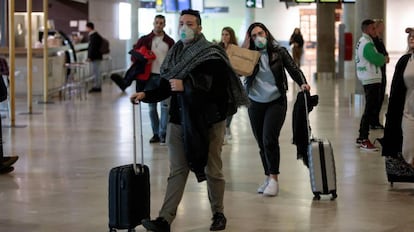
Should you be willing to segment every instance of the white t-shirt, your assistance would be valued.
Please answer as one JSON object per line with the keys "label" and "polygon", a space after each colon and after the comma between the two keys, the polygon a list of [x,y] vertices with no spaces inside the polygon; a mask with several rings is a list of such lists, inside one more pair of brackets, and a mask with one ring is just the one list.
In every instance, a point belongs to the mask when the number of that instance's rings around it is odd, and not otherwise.
{"label": "white t-shirt", "polygon": [[153,40],[152,41],[152,45],[151,49],[154,54],[155,52],[156,58],[152,63],[151,73],[154,73],[159,74],[160,72],[160,67],[169,49],[168,45],[167,43],[163,41],[164,36],[154,36]]}

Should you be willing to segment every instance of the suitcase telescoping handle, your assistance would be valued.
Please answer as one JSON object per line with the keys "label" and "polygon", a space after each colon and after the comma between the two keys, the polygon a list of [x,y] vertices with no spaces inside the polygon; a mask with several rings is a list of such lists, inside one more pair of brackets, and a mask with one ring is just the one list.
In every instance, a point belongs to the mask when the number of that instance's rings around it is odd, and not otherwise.
{"label": "suitcase telescoping handle", "polygon": [[[300,90],[303,92],[305,107],[306,123],[307,128],[308,132],[308,144],[310,144],[312,138],[310,125],[309,116],[308,106],[307,101],[307,97],[306,92],[309,92],[306,90]],[[303,76],[303,72],[301,76],[303,83],[306,83],[305,77]]]}
{"label": "suitcase telescoping handle", "polygon": [[[142,120],[141,106],[141,102],[137,104],[132,104],[133,106],[133,144],[134,142],[133,149],[134,156],[133,159],[133,167],[136,174],[138,174],[137,161],[137,127],[138,125],[139,134],[141,159],[141,164],[142,164],[140,169],[139,172],[143,172],[145,170],[143,169],[144,163],[143,142]],[[135,112],[138,111],[138,113]],[[138,119],[138,124],[137,122]]]}
{"label": "suitcase telescoping handle", "polygon": [[308,144],[310,144],[312,136],[311,133],[310,123],[309,118],[309,114],[307,100],[306,90],[302,90],[303,92],[305,107],[306,123],[307,128],[308,132]]}

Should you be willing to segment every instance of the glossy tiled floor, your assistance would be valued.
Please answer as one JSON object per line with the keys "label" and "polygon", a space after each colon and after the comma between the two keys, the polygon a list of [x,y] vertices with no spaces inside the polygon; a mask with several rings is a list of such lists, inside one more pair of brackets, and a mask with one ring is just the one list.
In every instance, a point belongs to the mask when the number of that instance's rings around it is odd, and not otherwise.
{"label": "glossy tiled floor", "polygon": [[[348,75],[346,79],[313,79],[311,73],[315,71],[314,63],[308,60],[303,68],[312,86],[312,93],[320,95],[320,102],[310,116],[314,136],[330,138],[334,148],[337,168],[338,197],[334,202],[325,197],[320,201],[312,201],[308,172],[301,161],[296,160],[295,148],[291,143],[291,118],[292,102],[296,95],[296,89],[290,84],[288,115],[281,136],[281,168],[279,197],[269,198],[256,194],[256,189],[263,180],[263,172],[260,164],[257,147],[251,132],[246,109],[241,109],[234,118],[232,125],[233,138],[230,144],[223,146],[224,171],[227,181],[225,196],[225,213],[228,219],[227,231],[237,232],[296,231],[414,231],[414,184],[396,184],[392,188],[387,182],[384,170],[384,160],[379,153],[368,153],[360,151],[354,144],[363,107],[358,99],[351,97],[354,90],[355,80]],[[34,111],[41,114],[26,115],[26,98],[17,98],[16,124],[25,128],[2,128],[5,155],[20,155],[13,173],[0,176],[0,231],[15,232],[31,231],[40,232],[107,231],[108,216],[107,201],[108,173],[111,167],[132,162],[132,109],[127,98],[133,88],[123,95],[116,86],[105,82],[103,87],[104,93],[89,95],[87,101],[73,100],[60,101],[56,99],[54,104],[34,104]],[[199,185],[191,174],[172,230],[178,232],[195,232],[208,231],[211,217],[205,183]],[[152,216],[156,216],[162,202],[168,171],[167,148],[158,144],[150,145],[147,140],[152,136],[148,116],[148,109],[145,104],[143,108],[144,124],[144,141],[145,159],[151,170]],[[381,136],[382,131],[372,131],[371,139]],[[11,125],[6,117],[2,125]],[[140,225],[136,231],[146,231]],[[391,75],[393,68],[390,64],[388,69]]]}

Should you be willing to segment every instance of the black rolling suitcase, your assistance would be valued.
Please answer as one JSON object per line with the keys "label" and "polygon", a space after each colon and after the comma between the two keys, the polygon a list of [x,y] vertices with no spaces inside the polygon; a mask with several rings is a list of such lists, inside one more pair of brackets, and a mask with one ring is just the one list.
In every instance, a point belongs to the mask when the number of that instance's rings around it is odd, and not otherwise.
{"label": "black rolling suitcase", "polygon": [[331,200],[337,199],[336,174],[336,170],[334,158],[334,153],[330,141],[327,139],[321,139],[311,138],[311,131],[310,127],[308,111],[307,106],[307,98],[305,93],[303,95],[305,99],[306,121],[307,119],[308,135],[310,136],[309,140],[308,151],[308,160],[310,179],[312,191],[314,195],[314,200],[320,200],[322,194],[331,194]]}
{"label": "black rolling suitcase", "polygon": [[[144,165],[143,150],[141,108],[139,103],[137,107],[133,106],[134,155],[134,162],[131,164],[115,167],[110,170],[109,179],[109,228],[111,232],[117,229],[128,229],[129,232],[135,231],[135,227],[141,224],[142,219],[150,218],[150,175],[148,166]],[[136,137],[136,108],[138,108],[139,114],[140,146],[142,162],[141,164],[137,164],[136,157],[137,152]]]}

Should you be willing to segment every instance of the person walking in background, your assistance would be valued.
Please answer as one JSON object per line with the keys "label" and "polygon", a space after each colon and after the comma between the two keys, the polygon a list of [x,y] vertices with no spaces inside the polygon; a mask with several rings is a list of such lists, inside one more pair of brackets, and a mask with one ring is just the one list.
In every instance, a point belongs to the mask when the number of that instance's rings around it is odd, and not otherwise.
{"label": "person walking in background", "polygon": [[239,106],[249,103],[239,79],[232,69],[224,49],[207,41],[201,31],[201,18],[198,11],[189,9],[182,11],[179,20],[179,32],[180,40],[169,51],[160,69],[161,78],[157,88],[136,93],[131,96],[131,101],[135,103],[142,101],[150,102],[159,101],[171,96],[170,112],[170,118],[167,130],[167,141],[170,164],[170,172],[167,182],[165,197],[158,217],[154,220],[143,220],[142,224],[148,230],[156,232],[170,232],[170,226],[176,215],[178,206],[182,198],[190,170],[194,172],[198,182],[207,181],[208,198],[210,203],[213,216],[210,231],[225,230],[227,220],[224,214],[223,200],[225,188],[225,181],[222,169],[221,151],[225,128],[225,121],[226,117],[236,112]]}
{"label": "person walking in background", "polygon": [[383,54],[385,56],[386,60],[385,64],[381,67],[381,74],[382,76],[381,81],[380,94],[380,98],[378,104],[376,120],[371,124],[370,123],[370,128],[373,129],[384,129],[384,127],[380,122],[380,113],[383,103],[385,95],[386,89],[386,82],[387,84],[386,75],[386,63],[389,63],[389,58],[388,53],[385,46],[383,42],[384,30],[384,24],[383,20],[375,20],[375,26],[376,28],[377,36],[373,37],[373,40],[375,47],[379,53]]}
{"label": "person walking in background", "polygon": [[276,196],[279,191],[278,180],[280,161],[279,135],[285,120],[287,109],[287,100],[286,93],[288,84],[285,69],[288,71],[292,79],[300,86],[302,90],[310,90],[310,86],[308,85],[302,72],[285,48],[280,46],[267,28],[261,23],[256,22],[250,25],[247,32],[250,50],[258,50],[261,54],[259,62],[256,66],[252,75],[247,77],[245,83],[249,99],[251,103],[248,109],[248,112],[253,133],[259,147],[259,151],[265,175],[265,181],[257,190],[257,192],[266,196]]}
{"label": "person walking in background", "polygon": [[95,29],[94,25],[91,21],[86,24],[86,29],[88,33],[89,39],[88,48],[87,61],[91,63],[93,76],[94,76],[94,85],[89,91],[90,93],[97,92],[101,92],[102,79],[101,74],[101,65],[103,57],[103,55],[100,50],[102,42],[102,38],[99,34]]}
{"label": "person walking in background", "polygon": [[[168,51],[174,44],[174,40],[169,36],[165,33],[164,29],[166,25],[166,21],[165,16],[161,15],[156,15],[153,24],[154,28],[152,32],[140,38],[137,42],[135,46],[138,47],[145,46],[152,51],[156,55],[156,59],[152,63],[150,79],[155,79],[155,80],[160,78],[160,67],[165,58]],[[160,118],[157,109],[157,103],[149,103],[149,114],[151,122],[151,126],[153,131],[153,136],[149,142],[154,143],[160,142],[161,144],[165,144],[166,132],[167,124],[168,120],[169,98],[162,100],[161,102],[161,107]]]}
{"label": "person walking in background", "polygon": [[356,45],[356,58],[355,56],[357,78],[362,82],[365,94],[365,109],[360,122],[359,135],[356,141],[356,145],[361,149],[367,151],[376,151],[379,149],[373,145],[369,139],[369,126],[375,124],[379,106],[381,86],[381,72],[380,68],[386,63],[386,57],[382,54],[378,52],[374,45],[373,38],[377,36],[377,34],[374,21],[370,19],[365,19],[361,25],[362,35]]}
{"label": "person walking in background", "polygon": [[[226,50],[227,49],[229,44],[232,44],[238,46],[237,41],[234,30],[230,27],[225,27],[222,29],[221,40],[218,44]],[[231,115],[227,117],[226,122],[225,137],[223,143],[223,144],[227,144],[230,139],[231,141],[232,137],[231,128],[230,128],[233,115]]]}
{"label": "person walking in background", "polygon": [[395,157],[401,153],[406,162],[414,167],[414,143],[412,142],[414,137],[414,54],[414,28],[408,28],[405,30],[408,35],[407,41],[408,47],[407,53],[400,58],[395,66],[395,70],[392,81],[386,120],[383,138],[380,141],[382,148],[382,155]]}
{"label": "person walking in background", "polygon": [[[144,46],[153,53],[155,54],[155,60],[151,60],[151,72],[149,79],[160,80],[160,67],[169,49],[174,45],[175,41],[165,33],[164,29],[166,25],[166,20],[164,15],[156,15],[153,24],[153,29],[150,33],[139,38],[134,47],[138,49]],[[156,143],[165,144],[166,131],[168,119],[169,97],[161,102],[161,111],[159,117],[158,110],[158,103],[149,103],[149,114],[153,135],[149,141],[151,143]],[[136,91],[139,92],[144,89],[153,88],[144,81],[136,84]],[[115,83],[124,91],[128,86],[132,84],[132,80],[127,83],[123,82],[123,80],[114,80]]]}
{"label": "person walking in background", "polygon": [[303,53],[303,49],[304,41],[303,37],[299,28],[295,28],[291,36],[289,41],[289,45],[293,45],[292,51],[292,55],[294,60],[298,67],[300,67],[301,60]]}

